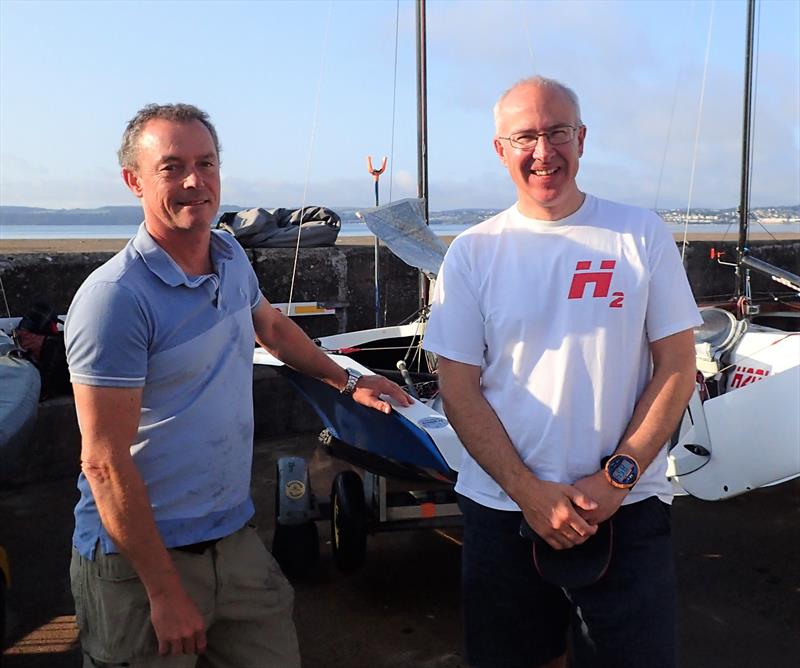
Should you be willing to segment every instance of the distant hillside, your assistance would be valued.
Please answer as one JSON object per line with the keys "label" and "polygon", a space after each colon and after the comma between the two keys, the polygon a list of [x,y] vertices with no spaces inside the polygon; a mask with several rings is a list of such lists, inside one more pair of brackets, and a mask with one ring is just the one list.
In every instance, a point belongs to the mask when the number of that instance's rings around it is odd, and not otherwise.
{"label": "distant hillside", "polygon": [[[0,225],[30,226],[39,225],[135,225],[142,221],[141,207],[136,206],[110,206],[93,209],[49,209],[33,207],[0,206]],[[455,209],[430,213],[433,224],[445,224],[468,225],[478,223],[498,213],[500,209]],[[758,207],[750,212],[752,220],[764,223],[800,223],[800,205],[790,206]],[[736,208],[722,209],[696,209],[691,211],[689,219],[691,223],[734,223],[738,220]],[[681,209],[659,210],[665,221],[672,223],[683,223],[687,212]],[[335,209],[344,223],[361,223],[355,214],[359,207],[340,207]],[[222,205],[219,212],[238,211],[249,207],[236,205]]]}
{"label": "distant hillside", "polygon": [[[34,207],[8,206],[0,206],[0,225],[30,226],[41,225],[136,225],[142,221],[142,211],[140,206],[110,206],[93,209],[50,209]],[[474,224],[494,215],[500,210],[490,209],[458,209],[439,212],[431,212],[431,222],[438,224]],[[335,209],[344,223],[361,223],[355,212],[365,207],[340,207]],[[239,211],[249,207],[237,205],[222,205],[219,212]]]}
{"label": "distant hillside", "polygon": [[[138,206],[110,206],[93,209],[52,209],[12,206],[0,206],[0,225],[136,225],[142,221],[142,209]],[[219,211],[241,210],[239,206],[222,206]]]}
{"label": "distant hillside", "polygon": [[[794,206],[775,206],[751,208],[750,213],[750,221],[765,224],[800,223],[800,205]],[[689,212],[689,223],[728,223],[738,225],[739,218],[738,207],[722,209],[694,209]],[[686,219],[686,209],[679,209],[659,210],[659,213],[667,223],[684,223]]]}

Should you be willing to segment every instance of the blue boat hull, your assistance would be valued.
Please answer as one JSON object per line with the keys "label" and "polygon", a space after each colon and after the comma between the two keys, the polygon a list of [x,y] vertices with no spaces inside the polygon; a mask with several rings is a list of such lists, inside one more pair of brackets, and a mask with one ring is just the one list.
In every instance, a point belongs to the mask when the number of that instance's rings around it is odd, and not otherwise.
{"label": "blue boat hull", "polygon": [[333,388],[326,384],[282,366],[277,368],[298,390],[314,409],[334,439],[325,445],[332,455],[383,476],[413,480],[434,480],[444,482],[455,482],[456,472],[449,467],[429,435],[404,417],[395,412],[387,415],[355,403],[350,397],[343,396]]}

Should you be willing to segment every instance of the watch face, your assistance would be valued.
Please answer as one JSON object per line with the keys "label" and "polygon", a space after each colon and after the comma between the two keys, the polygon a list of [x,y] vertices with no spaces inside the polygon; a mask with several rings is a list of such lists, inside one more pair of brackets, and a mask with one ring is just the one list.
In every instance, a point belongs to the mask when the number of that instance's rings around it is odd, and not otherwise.
{"label": "watch face", "polygon": [[608,464],[608,471],[609,475],[613,481],[621,485],[630,485],[635,482],[638,476],[638,467],[633,459],[624,455],[619,455],[612,458]]}

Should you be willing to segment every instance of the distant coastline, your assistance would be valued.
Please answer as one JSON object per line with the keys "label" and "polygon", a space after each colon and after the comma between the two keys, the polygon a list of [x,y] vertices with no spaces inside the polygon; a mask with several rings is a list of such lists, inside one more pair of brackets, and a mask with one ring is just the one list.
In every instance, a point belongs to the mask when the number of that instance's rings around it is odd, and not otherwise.
{"label": "distant coastline", "polygon": [[[135,206],[104,207],[96,209],[66,209],[58,210],[29,207],[0,206],[0,252],[56,252],[60,249],[84,250],[88,248],[119,249],[134,235],[142,219],[141,207]],[[685,223],[686,212],[674,209],[659,211],[676,239],[682,239],[685,227],[690,240],[731,240],[737,237],[738,218],[736,209],[699,209],[690,213],[688,228]],[[751,239],[800,239],[800,206],[755,208],[751,212]],[[499,212],[494,209],[458,209],[431,213],[431,230],[447,242],[459,233]],[[336,209],[342,220],[338,244],[373,244],[374,238],[366,226],[355,214],[358,209],[351,207],[343,207]],[[243,210],[247,207],[235,205],[220,206],[220,212]]]}
{"label": "distant coastline", "polygon": [[[136,225],[143,219],[140,206],[126,206],[109,206],[91,209],[55,209],[15,206],[0,206],[0,229],[5,226],[82,225],[112,226],[117,225]],[[479,208],[465,208],[440,211],[431,211],[430,222],[435,225],[473,225],[498,213],[503,209]],[[800,224],[800,205],[759,207],[751,209],[751,220],[753,225]],[[736,224],[738,220],[737,208],[721,209],[695,209],[689,212],[689,224]],[[335,211],[339,214],[344,225],[365,225],[356,216],[356,211],[370,207],[336,207]],[[686,209],[659,209],[658,213],[669,224],[684,224],[686,220]],[[227,204],[220,207],[220,213],[243,210],[251,207]]]}

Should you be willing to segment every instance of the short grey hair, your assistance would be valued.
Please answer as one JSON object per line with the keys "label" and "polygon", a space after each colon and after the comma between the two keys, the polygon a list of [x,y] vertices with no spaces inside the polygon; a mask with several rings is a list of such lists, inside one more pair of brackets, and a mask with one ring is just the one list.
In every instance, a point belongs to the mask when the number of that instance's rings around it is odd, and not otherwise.
{"label": "short grey hair", "polygon": [[576,93],[570,88],[557,80],[537,75],[525,79],[519,80],[502,94],[494,106],[493,111],[496,131],[499,131],[499,120],[501,108],[503,103],[510,93],[521,87],[534,87],[555,89],[561,91],[570,101],[574,107],[578,124],[581,124],[581,116],[579,99]]}
{"label": "short grey hair", "polygon": [[122,137],[122,142],[118,154],[119,163],[122,168],[134,171],[137,167],[136,157],[139,137],[148,122],[155,119],[161,119],[183,123],[187,123],[196,120],[202,123],[208,130],[213,140],[218,158],[221,150],[217,133],[207,113],[193,105],[182,103],[160,105],[153,103],[141,108],[137,113],[128,123]]}

